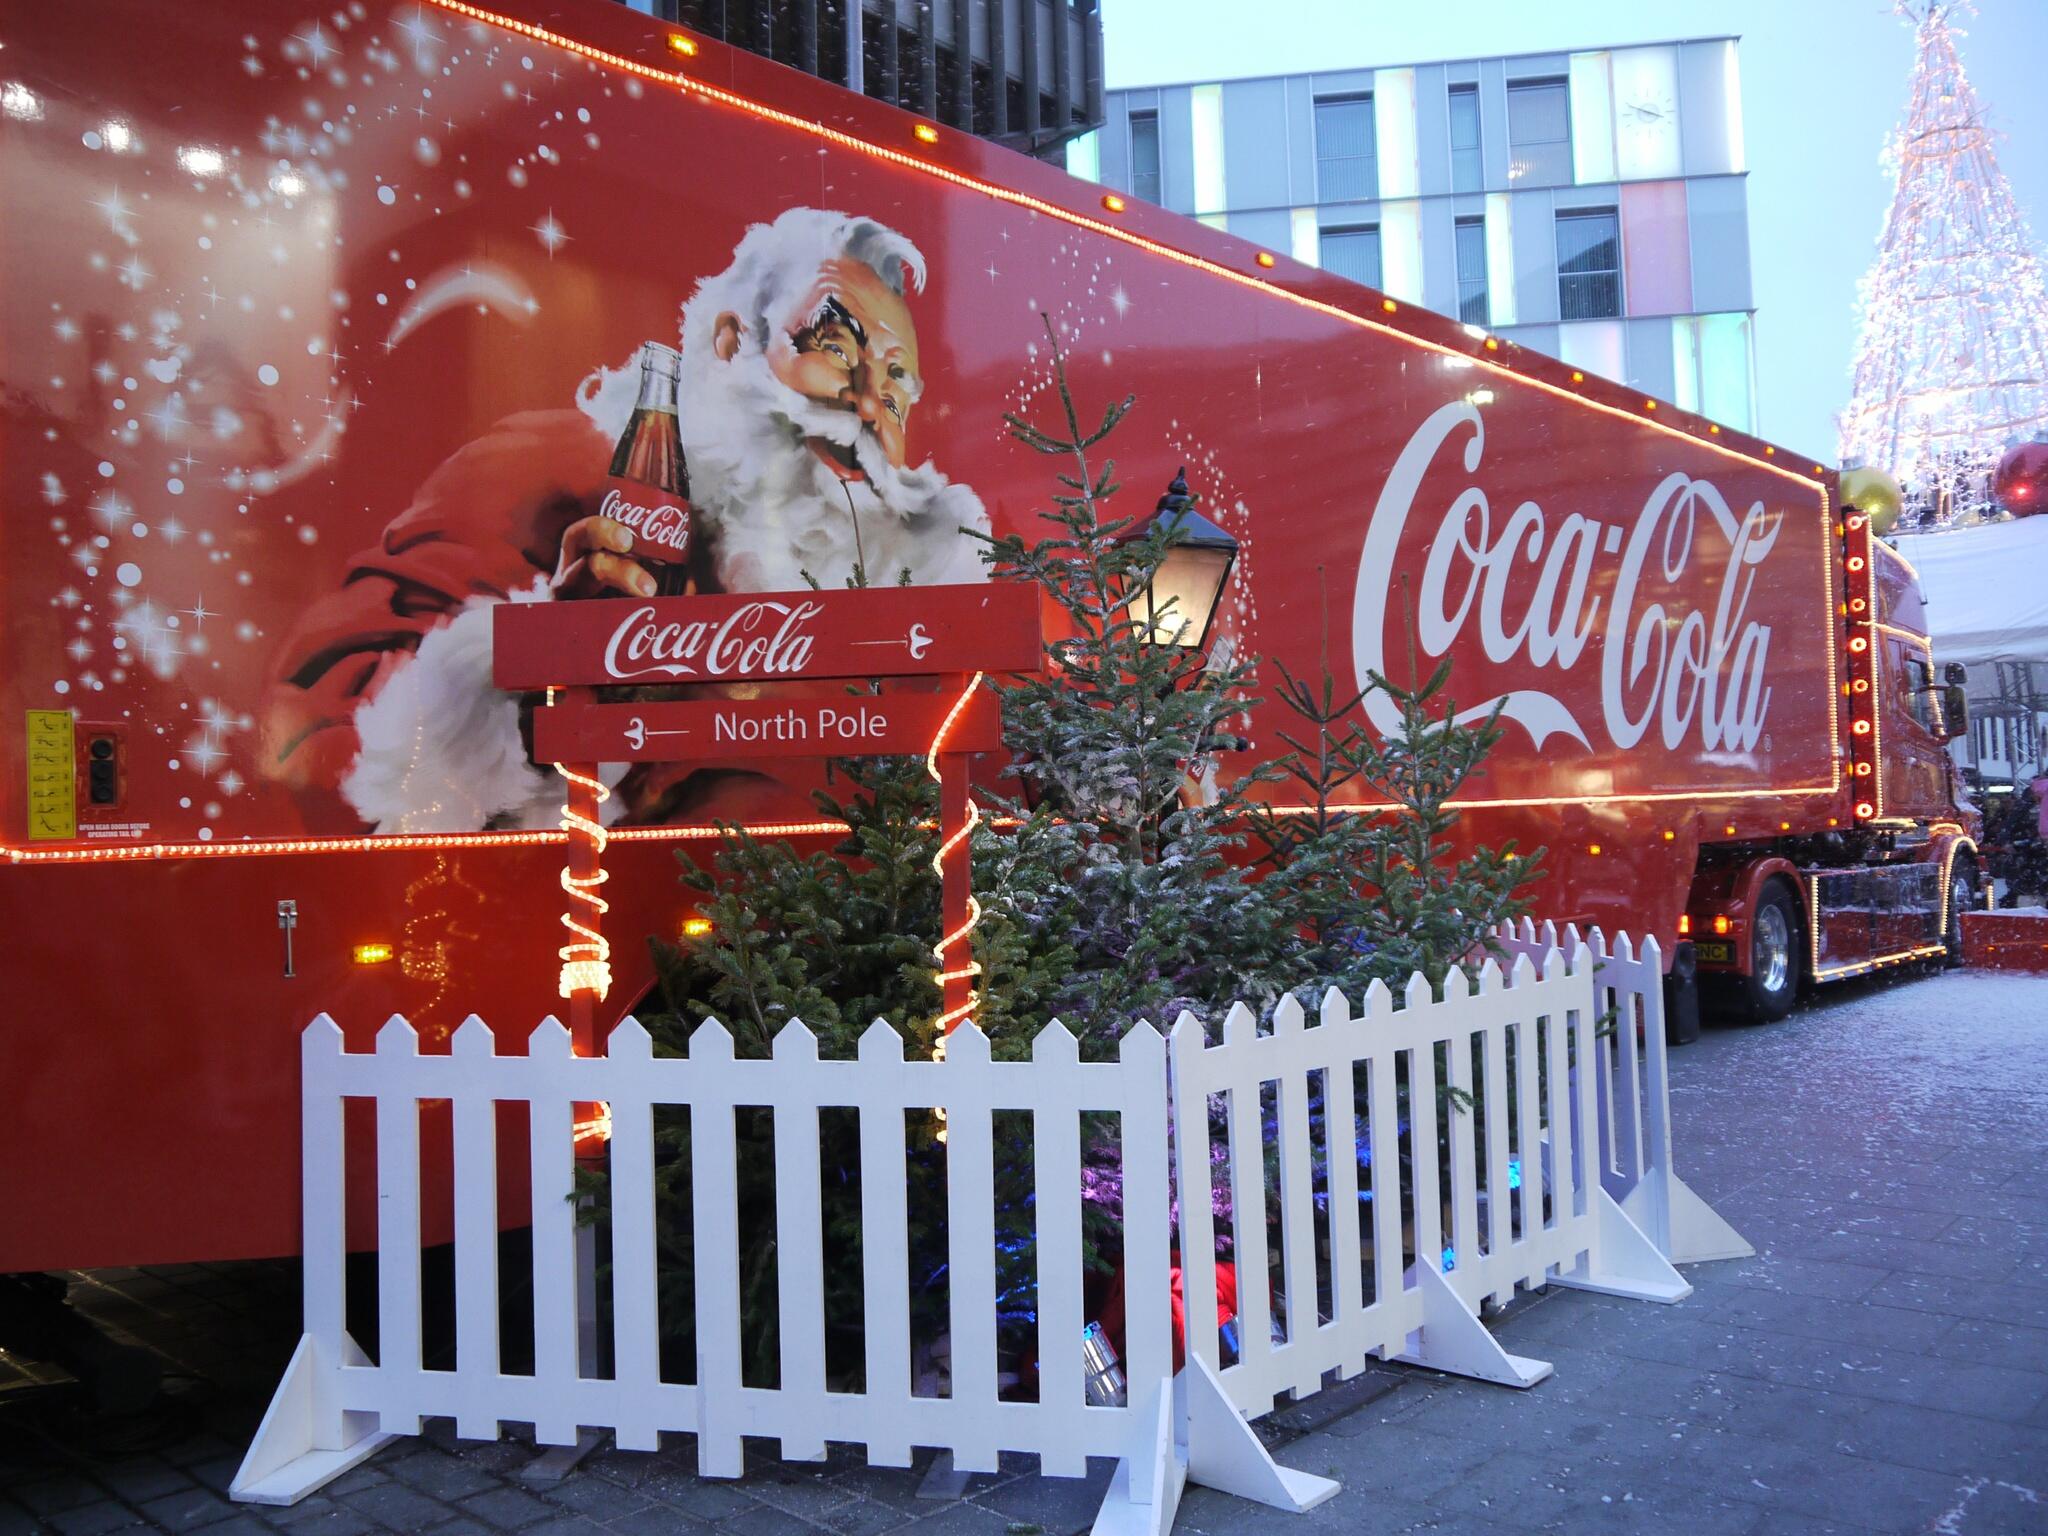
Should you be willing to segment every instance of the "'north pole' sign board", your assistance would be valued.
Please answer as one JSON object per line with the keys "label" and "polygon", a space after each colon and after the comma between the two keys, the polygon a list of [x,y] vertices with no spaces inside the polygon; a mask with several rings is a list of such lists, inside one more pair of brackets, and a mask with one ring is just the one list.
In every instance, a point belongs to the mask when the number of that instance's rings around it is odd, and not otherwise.
{"label": "'north pole' sign board", "polygon": [[1042,663],[1041,594],[1034,584],[992,583],[617,600],[499,604],[494,611],[494,681],[507,690],[596,685],[676,685],[1038,671]]}
{"label": "'north pole' sign board", "polygon": [[[534,712],[534,748],[538,759],[561,761],[674,761],[759,757],[835,757],[926,753],[959,700],[955,691],[761,700],[714,700],[591,705],[561,704]],[[984,690],[962,705],[942,743],[945,752],[988,752],[1001,747],[1000,715],[997,698]]]}

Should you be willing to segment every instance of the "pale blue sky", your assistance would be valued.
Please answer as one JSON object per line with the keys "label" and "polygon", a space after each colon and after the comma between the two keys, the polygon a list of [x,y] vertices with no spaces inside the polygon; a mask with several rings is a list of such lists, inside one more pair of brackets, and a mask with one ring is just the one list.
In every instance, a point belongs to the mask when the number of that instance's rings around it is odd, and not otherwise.
{"label": "pale blue sky", "polygon": [[[1846,403],[1855,330],[1852,308],[1856,282],[1869,264],[1891,191],[1877,164],[1881,144],[1903,110],[1912,57],[1912,34],[1882,0],[1289,0],[1104,0],[1106,72],[1110,88],[1732,34],[1741,36],[1761,420],[1766,435],[1831,460],[1835,449],[1834,415]],[[1962,62],[2002,139],[1998,157],[2037,240],[2048,224],[2048,0],[1980,0],[1979,14],[1962,20]]]}

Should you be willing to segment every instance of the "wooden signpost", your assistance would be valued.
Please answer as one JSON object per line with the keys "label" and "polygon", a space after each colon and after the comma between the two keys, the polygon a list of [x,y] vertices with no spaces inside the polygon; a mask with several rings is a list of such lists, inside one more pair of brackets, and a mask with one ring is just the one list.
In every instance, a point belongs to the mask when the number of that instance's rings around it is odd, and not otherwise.
{"label": "wooden signpost", "polygon": [[[601,763],[921,754],[940,785],[942,936],[934,951],[947,1031],[971,1014],[974,998],[967,940],[976,912],[970,889],[968,835],[977,818],[968,789],[967,756],[1001,747],[997,701],[979,687],[987,672],[1037,673],[1044,661],[1040,591],[1033,585],[1000,583],[509,604],[494,610],[494,679],[501,689],[549,693],[534,719],[535,756],[554,763],[569,783],[564,822],[571,839],[562,883],[569,900],[561,982],[579,1055],[599,1052],[594,1006],[609,987],[608,946],[602,932],[603,847]],[[940,692],[861,695],[812,688],[741,700],[719,696],[599,704],[591,691],[602,686],[777,684],[908,677],[947,678]]]}

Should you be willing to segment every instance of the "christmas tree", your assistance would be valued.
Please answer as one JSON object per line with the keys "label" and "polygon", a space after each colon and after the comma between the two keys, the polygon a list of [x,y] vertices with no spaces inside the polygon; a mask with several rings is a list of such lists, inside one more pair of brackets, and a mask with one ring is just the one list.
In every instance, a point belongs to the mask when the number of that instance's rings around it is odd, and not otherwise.
{"label": "christmas tree", "polygon": [[1958,56],[1952,18],[1964,0],[1897,0],[1898,12],[1918,24],[1917,52],[1905,120],[1888,143],[1884,162],[1894,175],[1894,192],[1874,261],[1860,293],[1861,329],[1851,403],[1840,419],[1842,462],[1887,470],[1904,482],[1919,521],[1937,523],[1988,504],[1987,477],[2008,444],[2048,426],[2048,297],[2030,235],[1996,159],[1991,131]]}

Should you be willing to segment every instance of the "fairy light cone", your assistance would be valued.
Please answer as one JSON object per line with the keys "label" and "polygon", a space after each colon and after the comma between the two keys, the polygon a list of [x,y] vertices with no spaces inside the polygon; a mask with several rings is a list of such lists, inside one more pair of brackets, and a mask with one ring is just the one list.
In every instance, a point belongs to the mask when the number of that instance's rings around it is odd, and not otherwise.
{"label": "fairy light cone", "polygon": [[1988,478],[2008,444],[2048,425],[2048,295],[2030,233],[1994,155],[1993,136],[1960,61],[1952,19],[1969,0],[1896,0],[1897,11],[1917,25],[1917,51],[1905,118],[1886,146],[1884,162],[1894,175],[1894,193],[1873,264],[1860,287],[1861,330],[1850,405],[1840,419],[1840,459],[1889,470],[1903,482],[1919,519],[1936,524],[1988,505]]}

